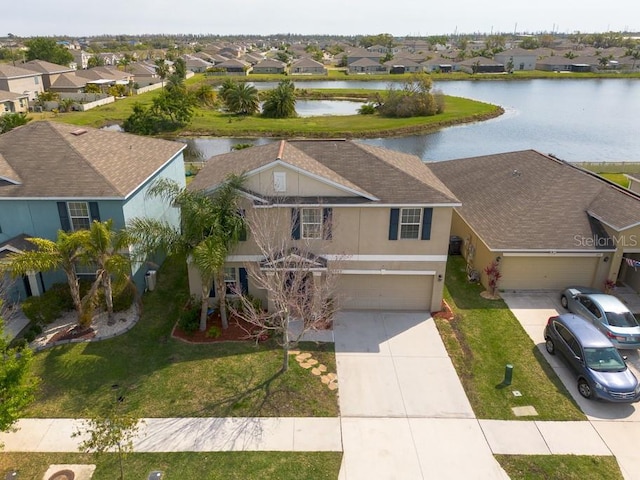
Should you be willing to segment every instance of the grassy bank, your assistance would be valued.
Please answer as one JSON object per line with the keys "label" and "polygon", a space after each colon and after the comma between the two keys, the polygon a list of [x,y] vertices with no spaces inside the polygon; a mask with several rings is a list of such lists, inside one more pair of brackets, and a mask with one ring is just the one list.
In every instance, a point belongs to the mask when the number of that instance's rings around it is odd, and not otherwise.
{"label": "grassy bank", "polygon": [[[338,416],[337,392],[328,390],[319,379],[292,360],[288,373],[278,374],[282,359],[282,350],[269,343],[257,345],[253,342],[230,342],[201,345],[188,344],[171,338],[171,330],[188,295],[186,262],[178,257],[166,260],[159,273],[157,289],[144,295],[144,312],[136,326],[127,333],[109,340],[53,347],[35,355],[35,371],[43,381],[36,402],[26,414],[31,417],[87,417],[97,413],[105,404],[112,403],[120,395],[124,396],[123,408],[136,417],[176,417],[281,416]],[[336,372],[333,344],[324,345],[306,344],[301,348],[313,352],[314,358],[327,366],[330,372]]]}
{"label": "grassy bank", "polygon": [[[585,417],[518,321],[502,300],[487,300],[480,296],[484,287],[467,282],[465,263],[461,256],[450,256],[447,265],[445,297],[455,315],[453,320],[438,319],[436,323],[468,397],[476,415],[483,419],[564,420],[584,420]],[[519,406],[533,406],[539,414],[534,417],[516,417],[511,409]],[[502,385],[506,363],[514,366],[512,385],[506,387]],[[522,396],[514,396],[513,390],[521,391]]]}
{"label": "grassy bank", "polygon": [[[125,458],[123,467],[125,479],[146,479],[152,471],[163,471],[162,480],[258,480],[267,479],[290,480],[306,479],[323,480],[335,480],[338,476],[342,454],[338,452],[211,452],[201,453],[182,452],[178,453],[133,453]],[[22,480],[41,480],[51,464],[96,464],[96,469],[91,480],[112,480],[119,476],[118,455],[111,453],[99,455],[64,453],[0,453],[0,475],[15,469],[18,473],[18,478]]]}

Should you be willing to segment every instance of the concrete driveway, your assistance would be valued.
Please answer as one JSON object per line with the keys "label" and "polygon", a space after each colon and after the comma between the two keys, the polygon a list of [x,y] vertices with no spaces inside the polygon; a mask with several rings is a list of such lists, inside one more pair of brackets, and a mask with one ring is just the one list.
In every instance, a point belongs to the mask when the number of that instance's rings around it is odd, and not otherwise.
{"label": "concrete driveway", "polygon": [[508,478],[494,458],[429,313],[365,312],[342,312],[334,324],[334,331],[344,454],[340,480],[374,479],[503,479]]}

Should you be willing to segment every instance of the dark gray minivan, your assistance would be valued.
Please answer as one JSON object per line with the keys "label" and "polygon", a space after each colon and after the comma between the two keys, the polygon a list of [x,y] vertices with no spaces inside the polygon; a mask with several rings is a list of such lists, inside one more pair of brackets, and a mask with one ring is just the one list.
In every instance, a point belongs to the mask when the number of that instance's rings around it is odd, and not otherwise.
{"label": "dark gray minivan", "polygon": [[547,352],[553,355],[557,352],[561,354],[576,373],[578,378],[578,391],[584,398],[598,398],[606,401],[631,403],[640,399],[640,385],[636,377],[629,369],[617,349],[605,335],[588,321],[574,314],[562,314],[562,315],[550,317],[545,328],[544,334]]}

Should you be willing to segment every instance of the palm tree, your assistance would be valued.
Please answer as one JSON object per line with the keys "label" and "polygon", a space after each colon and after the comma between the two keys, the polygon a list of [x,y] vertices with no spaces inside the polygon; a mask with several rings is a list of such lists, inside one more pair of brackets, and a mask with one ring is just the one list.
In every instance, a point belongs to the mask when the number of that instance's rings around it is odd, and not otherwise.
{"label": "palm tree", "polygon": [[259,106],[258,90],[252,85],[244,83],[237,83],[222,97],[228,110],[235,114],[246,115],[251,115],[259,111]]}
{"label": "palm tree", "polygon": [[164,80],[166,79],[169,74],[169,66],[165,61],[164,59],[156,59],[154,63],[155,65],[156,74],[161,78],[162,86],[163,89],[164,87]]}
{"label": "palm tree", "polygon": [[129,247],[130,242],[126,232],[117,232],[112,229],[113,221],[110,219],[104,222],[93,221],[90,227],[89,234],[83,247],[84,251],[82,258],[84,262],[96,266],[96,277],[100,282],[104,290],[106,305],[109,318],[113,317],[113,298],[112,277],[119,279],[125,279],[132,284],[130,279],[131,265],[129,259],[122,252]]}
{"label": "palm tree", "polygon": [[296,103],[295,90],[295,85],[291,80],[287,79],[280,82],[276,88],[268,92],[267,97],[263,105],[262,112],[264,116],[271,118],[287,118],[296,116],[295,103]]}
{"label": "palm tree", "polygon": [[36,250],[10,255],[8,269],[14,277],[21,276],[33,271],[38,272],[46,271],[63,270],[66,275],[79,325],[84,326],[91,324],[91,304],[97,288],[96,281],[85,297],[81,297],[78,277],[76,273],[76,264],[81,261],[83,253],[83,246],[87,243],[89,231],[81,230],[69,233],[59,230],[56,241],[40,238],[29,238],[28,240],[36,246]]}
{"label": "palm tree", "polygon": [[226,286],[224,280],[224,263],[228,254],[239,240],[244,227],[244,220],[238,209],[239,189],[244,181],[244,177],[231,175],[226,182],[211,195],[207,195],[203,192],[187,190],[171,180],[163,179],[153,184],[147,195],[160,198],[180,208],[181,224],[179,230],[166,222],[147,218],[135,218],[128,226],[128,233],[138,246],[141,253],[147,255],[157,251],[163,251],[169,254],[181,254],[190,255],[202,278],[203,285],[201,295],[201,331],[206,328],[209,292],[209,287],[214,276],[218,278],[217,285],[223,329],[228,327],[226,315]]}

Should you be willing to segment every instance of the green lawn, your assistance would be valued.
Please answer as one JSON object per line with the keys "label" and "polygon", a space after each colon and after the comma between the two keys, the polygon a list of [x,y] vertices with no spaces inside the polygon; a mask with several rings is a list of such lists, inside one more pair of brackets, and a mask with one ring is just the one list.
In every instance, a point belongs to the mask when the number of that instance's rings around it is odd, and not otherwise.
{"label": "green lawn", "polygon": [[[294,416],[338,416],[337,391],[330,391],[320,380],[292,359],[288,373],[279,375],[283,352],[274,345],[256,345],[252,342],[199,345],[188,344],[171,338],[170,334],[180,308],[187,297],[187,279],[185,261],[175,258],[167,260],[160,271],[157,289],[144,295],[144,312],[138,323],[129,333],[104,341],[60,346],[35,354],[35,369],[42,382],[37,402],[26,412],[28,417],[88,417],[119,396],[124,396],[125,409],[133,415],[140,417]],[[302,349],[309,351],[332,372],[336,371],[333,344],[303,344]]]}
{"label": "green lawn", "polygon": [[[134,480],[147,479],[150,472],[159,470],[164,472],[162,480],[260,480],[267,479],[290,480],[310,479],[317,480],[335,480],[338,476],[342,454],[338,452],[234,452],[195,453],[186,452],[182,453],[135,453],[126,457],[124,463],[124,478]],[[0,474],[4,479],[6,473],[16,469],[20,480],[41,480],[50,464],[96,464],[96,469],[91,480],[112,480],[119,475],[119,466],[117,454],[90,455],[86,454],[58,453],[0,453]]]}
{"label": "green lawn", "polygon": [[614,456],[579,456],[569,455],[523,456],[494,455],[512,480],[585,480],[589,479],[596,480],[621,480],[623,477],[616,460]]}
{"label": "green lawn", "polygon": [[629,181],[625,174],[621,173],[599,173],[599,175],[625,188],[629,188]]}
{"label": "green lawn", "polygon": [[[533,406],[540,415],[535,417],[518,417],[524,420],[585,420],[584,416],[523,328],[502,300],[487,300],[479,296],[484,287],[467,282],[464,258],[450,255],[447,267],[445,297],[455,313],[455,317],[452,321],[439,319],[436,323],[476,415],[485,419],[517,419],[510,408],[518,406]],[[513,381],[511,386],[503,388],[502,383],[506,364],[513,364]],[[522,392],[522,397],[513,396],[513,389]]]}

